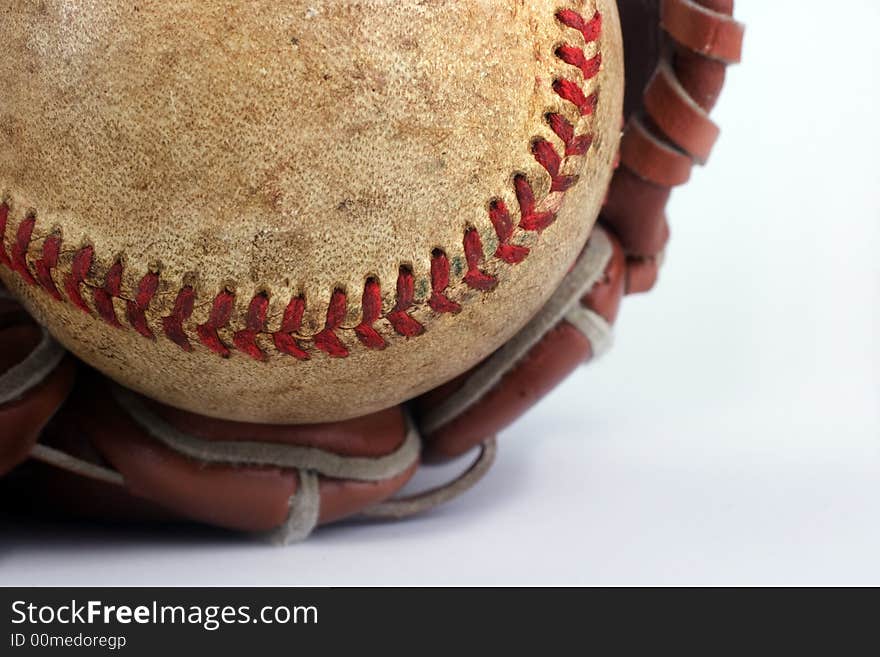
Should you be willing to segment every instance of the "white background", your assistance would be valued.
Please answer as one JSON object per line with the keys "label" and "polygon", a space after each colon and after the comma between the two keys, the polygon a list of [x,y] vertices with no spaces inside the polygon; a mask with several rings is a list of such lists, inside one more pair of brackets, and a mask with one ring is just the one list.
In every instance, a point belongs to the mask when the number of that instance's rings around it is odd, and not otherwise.
{"label": "white background", "polygon": [[874,67],[880,62],[880,5],[874,0],[739,0],[737,14],[748,26],[744,65],[731,69],[727,88],[715,116],[725,131],[709,166],[674,196],[670,211],[674,233],[659,287],[650,295],[625,300],[612,353],[580,371],[502,437],[498,463],[473,492],[426,517],[401,524],[349,524],[319,531],[308,543],[285,548],[206,529],[120,530],[90,527],[0,524],[0,581],[4,584],[551,584],[880,584],[880,320],[880,174],[878,170],[880,77]]}

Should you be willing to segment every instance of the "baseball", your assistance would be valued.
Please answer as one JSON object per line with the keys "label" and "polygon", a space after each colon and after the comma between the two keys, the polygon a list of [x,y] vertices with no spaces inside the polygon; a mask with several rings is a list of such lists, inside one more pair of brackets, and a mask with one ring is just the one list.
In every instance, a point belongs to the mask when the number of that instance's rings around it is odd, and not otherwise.
{"label": "baseball", "polygon": [[580,252],[600,210],[617,152],[623,100],[623,68],[620,30],[615,0],[266,0],[240,1],[10,0],[1,12],[0,39],[8,56],[0,57],[0,279],[65,348],[120,383],[173,406],[218,418],[265,423],[317,422],[350,418],[403,402],[469,369],[507,341],[540,309]]}

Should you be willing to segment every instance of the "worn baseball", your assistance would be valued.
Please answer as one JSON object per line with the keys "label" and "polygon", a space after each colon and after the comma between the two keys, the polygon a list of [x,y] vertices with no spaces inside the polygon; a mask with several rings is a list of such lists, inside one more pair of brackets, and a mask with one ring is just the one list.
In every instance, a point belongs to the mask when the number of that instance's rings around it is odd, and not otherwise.
{"label": "worn baseball", "polygon": [[0,81],[0,278],[64,347],[120,383],[176,407],[221,418],[272,423],[317,422],[352,417],[400,403],[465,371],[506,342],[540,309],[580,252],[601,207],[613,168],[622,111],[623,66],[620,30],[615,0],[140,0],[7,0],[0,11]]}

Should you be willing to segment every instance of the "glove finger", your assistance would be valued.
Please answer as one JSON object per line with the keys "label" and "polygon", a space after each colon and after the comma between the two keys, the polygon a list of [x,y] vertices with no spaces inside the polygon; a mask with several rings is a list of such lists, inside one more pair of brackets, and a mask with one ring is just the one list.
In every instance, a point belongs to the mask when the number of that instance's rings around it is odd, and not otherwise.
{"label": "glove finger", "polygon": [[[672,188],[688,181],[692,165],[705,163],[720,132],[709,117],[725,81],[727,66],[739,60],[744,27],[732,18],[733,0],[663,0],[652,2],[628,2],[619,4],[624,31],[627,77],[626,110],[629,120],[622,139],[620,165],[613,178],[600,221],[618,236],[628,257],[627,294],[646,292],[656,284],[662,253],[669,236],[666,208]],[[661,48],[661,38],[664,33],[671,40],[672,48]]]}

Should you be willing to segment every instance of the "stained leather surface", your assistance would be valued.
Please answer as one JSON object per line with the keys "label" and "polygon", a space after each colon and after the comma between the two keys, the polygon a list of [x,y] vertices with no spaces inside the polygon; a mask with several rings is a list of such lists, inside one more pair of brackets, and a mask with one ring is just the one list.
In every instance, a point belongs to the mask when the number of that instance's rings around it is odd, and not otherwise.
{"label": "stained leather surface", "polygon": [[[0,264],[0,277],[65,347],[118,382],[164,403],[222,419],[285,424],[346,419],[384,409],[449,379],[490,354],[525,324],[553,292],[596,221],[618,143],[623,86],[622,53],[613,0],[585,0],[578,5],[587,21],[601,8],[603,30],[591,41],[556,18],[557,2],[370,0],[354,3],[323,0],[134,3],[118,0],[60,3],[20,0],[2,14],[0,40],[13,56],[0,60],[5,106],[0,122],[0,214],[7,210],[0,242],[13,265]],[[502,202],[511,215],[512,240],[528,254],[514,265],[495,255],[501,240],[491,218],[490,204]],[[431,303],[437,252],[451,264],[442,292],[457,305],[457,312],[437,312]],[[590,77],[555,54],[560,43],[577,47],[591,58],[601,50],[602,66]],[[560,115],[592,146],[577,154],[559,139],[546,118]],[[531,149],[539,138],[562,160],[540,163]],[[575,87],[571,101],[555,90],[560,79]],[[521,202],[515,179],[526,181],[532,200]],[[555,220],[529,228],[528,218],[549,213]],[[295,321],[290,307],[300,300],[304,307]]]}

